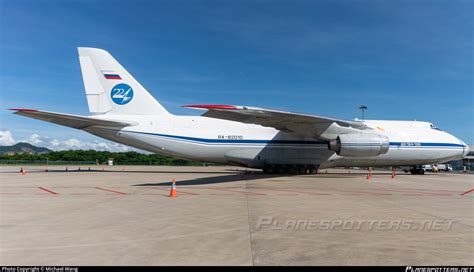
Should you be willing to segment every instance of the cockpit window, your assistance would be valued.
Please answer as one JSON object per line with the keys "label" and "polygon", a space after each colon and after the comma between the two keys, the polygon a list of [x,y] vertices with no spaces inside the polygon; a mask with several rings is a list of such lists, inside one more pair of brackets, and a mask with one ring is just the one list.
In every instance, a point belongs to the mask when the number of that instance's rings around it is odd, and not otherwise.
{"label": "cockpit window", "polygon": [[433,124],[430,124],[430,128],[433,129],[441,131],[441,129],[440,129]]}

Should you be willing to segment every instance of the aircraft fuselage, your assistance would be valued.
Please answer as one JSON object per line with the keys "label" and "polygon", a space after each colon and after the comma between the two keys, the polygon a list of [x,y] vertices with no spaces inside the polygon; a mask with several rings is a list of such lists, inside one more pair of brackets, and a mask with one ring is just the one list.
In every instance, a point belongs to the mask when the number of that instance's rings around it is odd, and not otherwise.
{"label": "aircraft fuselage", "polygon": [[[368,120],[363,122],[378,134],[386,136],[389,140],[389,149],[387,153],[376,156],[360,157],[339,156],[333,151],[328,149],[328,141],[280,131],[272,128],[198,116],[182,116],[168,115],[166,116],[133,116],[133,120],[139,124],[118,129],[92,127],[85,130],[98,136],[151,152],[199,161],[243,165],[255,168],[263,168],[266,164],[307,165],[317,165],[321,168],[357,166],[361,167],[372,166],[404,166],[428,164],[446,161],[464,157],[468,147],[462,141],[446,132],[433,128],[429,122],[409,121],[386,121]],[[124,120],[131,119],[126,115],[110,115],[108,118]],[[105,119],[104,115],[99,119]]]}

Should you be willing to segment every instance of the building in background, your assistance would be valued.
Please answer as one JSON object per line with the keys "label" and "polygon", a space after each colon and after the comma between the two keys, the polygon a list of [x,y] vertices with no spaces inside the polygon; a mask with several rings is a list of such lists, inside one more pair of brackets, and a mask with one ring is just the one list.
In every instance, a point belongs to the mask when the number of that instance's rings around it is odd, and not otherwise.
{"label": "building in background", "polygon": [[461,160],[458,160],[449,162],[453,167],[454,170],[464,170],[464,166],[466,166],[466,169],[469,171],[474,171],[474,145],[471,144],[467,146],[469,146],[470,152],[467,154],[468,155]]}

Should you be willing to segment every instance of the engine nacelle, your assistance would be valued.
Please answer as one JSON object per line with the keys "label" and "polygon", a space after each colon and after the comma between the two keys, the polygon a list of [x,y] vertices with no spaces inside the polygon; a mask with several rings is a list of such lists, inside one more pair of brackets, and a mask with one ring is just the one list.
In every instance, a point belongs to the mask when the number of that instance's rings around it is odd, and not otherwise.
{"label": "engine nacelle", "polygon": [[354,157],[359,157],[376,156],[387,153],[389,149],[389,141],[387,137],[382,135],[369,133],[353,133],[349,134],[345,134],[339,135],[336,139],[329,141],[329,149],[335,151],[337,155],[343,156]]}

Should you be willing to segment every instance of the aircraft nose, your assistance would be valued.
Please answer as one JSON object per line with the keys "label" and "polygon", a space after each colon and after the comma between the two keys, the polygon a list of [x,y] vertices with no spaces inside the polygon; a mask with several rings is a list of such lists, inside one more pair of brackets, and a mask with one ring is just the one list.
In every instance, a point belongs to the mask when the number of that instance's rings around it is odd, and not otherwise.
{"label": "aircraft nose", "polygon": [[468,145],[464,142],[458,138],[456,138],[463,147],[462,153],[461,154],[461,158],[462,158],[466,157],[469,152],[470,152],[470,149]]}
{"label": "aircraft nose", "polygon": [[463,152],[462,156],[463,158],[467,156],[470,151],[470,149],[468,145],[461,141],[461,142],[464,146]]}

